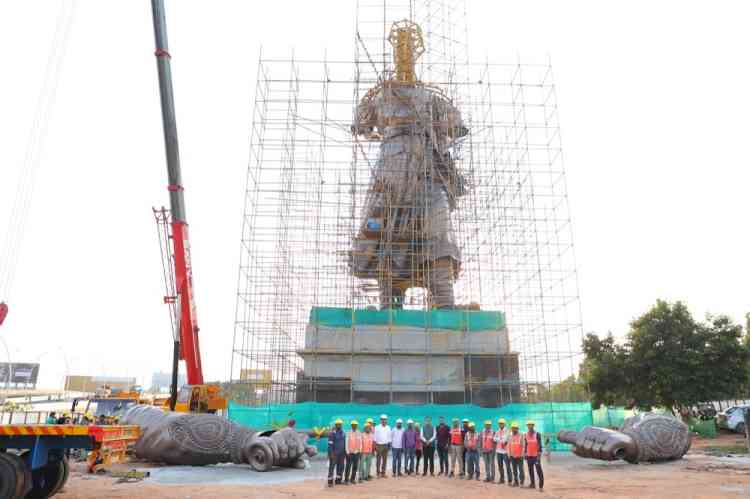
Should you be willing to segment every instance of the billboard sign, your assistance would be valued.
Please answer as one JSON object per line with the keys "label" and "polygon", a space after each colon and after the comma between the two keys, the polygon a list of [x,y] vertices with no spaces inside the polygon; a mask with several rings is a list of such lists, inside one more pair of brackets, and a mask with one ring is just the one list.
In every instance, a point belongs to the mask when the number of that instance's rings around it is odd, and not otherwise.
{"label": "billboard sign", "polygon": [[40,364],[36,363],[13,363],[9,364],[6,362],[4,363],[0,363],[0,384],[4,384],[7,382],[14,385],[31,385],[35,386],[37,382]]}

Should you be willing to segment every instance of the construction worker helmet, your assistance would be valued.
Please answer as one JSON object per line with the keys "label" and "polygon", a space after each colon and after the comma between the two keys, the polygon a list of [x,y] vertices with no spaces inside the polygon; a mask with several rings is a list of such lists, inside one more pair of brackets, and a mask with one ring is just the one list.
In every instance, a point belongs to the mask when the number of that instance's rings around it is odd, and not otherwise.
{"label": "construction worker helmet", "polygon": [[488,425],[490,426],[492,425],[492,421],[490,420],[485,420],[484,423],[484,425]]}
{"label": "construction worker helmet", "polygon": [[350,424],[353,426],[358,426],[358,421],[356,420],[351,420]]}
{"label": "construction worker helmet", "polygon": [[408,419],[407,422],[407,424],[414,424],[414,421],[412,419]]}
{"label": "construction worker helmet", "polygon": [[387,420],[388,418],[389,417],[385,414],[381,414],[380,419],[383,420],[383,419]]}
{"label": "construction worker helmet", "polygon": [[403,420],[400,418],[399,417],[396,421],[397,425],[399,423],[403,423]]}
{"label": "construction worker helmet", "polygon": [[468,427],[473,429],[474,427],[475,429],[475,425],[474,422],[469,422]]}
{"label": "construction worker helmet", "polygon": [[467,423],[470,421],[466,418],[465,418],[463,419],[462,420],[463,423]]}
{"label": "construction worker helmet", "polygon": [[498,421],[499,424],[505,424],[506,422],[507,421],[503,418],[500,418]]}
{"label": "construction worker helmet", "polygon": [[511,428],[514,428],[518,429],[519,428],[519,424],[515,421],[511,423]]}
{"label": "construction worker helmet", "polygon": [[534,426],[535,424],[536,423],[532,420],[528,420],[526,423],[527,426]]}
{"label": "construction worker helmet", "polygon": [[343,424],[343,420],[340,418],[339,418],[335,420],[335,424],[337,425],[341,425]]}
{"label": "construction worker helmet", "polygon": [[367,418],[366,420],[366,424],[373,424],[374,422],[375,421],[371,418]]}

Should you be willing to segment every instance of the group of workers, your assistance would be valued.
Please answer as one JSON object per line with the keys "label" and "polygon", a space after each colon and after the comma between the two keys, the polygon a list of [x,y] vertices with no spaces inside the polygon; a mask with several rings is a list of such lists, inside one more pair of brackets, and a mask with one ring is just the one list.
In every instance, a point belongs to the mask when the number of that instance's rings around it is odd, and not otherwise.
{"label": "group of workers", "polygon": [[95,425],[100,426],[117,424],[120,419],[116,416],[107,416],[102,414],[96,417],[90,412],[83,414],[76,414],[72,415],[68,412],[63,412],[58,416],[55,411],[49,413],[46,419],[46,424],[64,424],[68,425],[72,424],[81,425]]}
{"label": "group of workers", "polygon": [[536,431],[534,421],[526,421],[527,431],[521,434],[518,422],[512,422],[507,430],[505,418],[499,418],[496,431],[491,420],[485,421],[483,430],[478,431],[474,423],[466,419],[454,418],[450,428],[442,415],[436,427],[428,415],[421,426],[409,418],[404,428],[402,419],[397,419],[393,428],[389,427],[387,415],[383,414],[376,426],[372,418],[368,418],[361,432],[357,420],[350,421],[351,430],[344,432],[342,419],[336,419],[333,429],[328,433],[328,456],[329,460],[328,485],[362,483],[373,478],[371,471],[373,456],[375,461],[375,475],[379,478],[386,478],[386,464],[390,451],[392,465],[391,476],[419,475],[420,461],[423,461],[422,476],[435,475],[435,452],[439,460],[438,476],[454,477],[480,480],[480,458],[484,465],[485,482],[495,483],[495,461],[499,477],[498,484],[507,484],[514,487],[523,487],[525,482],[524,459],[528,466],[529,488],[536,488],[537,476],[540,491],[544,486],[544,477],[541,462],[543,447],[541,435]]}

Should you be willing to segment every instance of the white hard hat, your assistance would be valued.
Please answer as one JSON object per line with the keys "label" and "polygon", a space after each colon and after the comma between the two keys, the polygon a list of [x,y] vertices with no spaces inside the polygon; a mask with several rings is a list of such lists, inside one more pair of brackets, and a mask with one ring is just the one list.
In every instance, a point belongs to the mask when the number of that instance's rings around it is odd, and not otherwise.
{"label": "white hard hat", "polygon": [[385,414],[381,414],[380,419],[388,419],[387,415]]}
{"label": "white hard hat", "polygon": [[396,420],[396,423],[403,423],[403,420],[399,418],[399,419]]}
{"label": "white hard hat", "polygon": [[415,422],[411,419],[408,419],[407,422],[407,424],[412,424]]}

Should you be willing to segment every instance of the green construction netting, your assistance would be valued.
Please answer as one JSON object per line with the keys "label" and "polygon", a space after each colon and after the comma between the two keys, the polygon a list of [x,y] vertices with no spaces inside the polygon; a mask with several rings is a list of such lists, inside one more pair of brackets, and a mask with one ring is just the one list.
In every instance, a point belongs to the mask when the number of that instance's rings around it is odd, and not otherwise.
{"label": "green construction netting", "polygon": [[[336,419],[340,418],[347,422],[356,418],[362,425],[368,417],[377,420],[381,414],[386,413],[392,426],[397,418],[412,419],[421,423],[428,414],[436,425],[439,416],[444,416],[449,424],[452,418],[467,418],[481,425],[486,420],[492,420],[495,428],[499,417],[504,417],[509,423],[516,421],[524,427],[526,422],[531,419],[535,421],[537,430],[550,438],[550,448],[554,450],[567,450],[570,446],[557,442],[556,433],[561,429],[579,430],[585,426],[592,425],[592,411],[589,403],[559,403],[511,404],[498,408],[484,408],[473,405],[404,405],[392,404],[380,405],[346,404],[310,402],[294,404],[283,404],[258,407],[246,406],[230,402],[228,410],[229,419],[237,423],[258,429],[266,429],[284,427],[290,418],[295,419],[297,429],[311,429],[331,426]],[[323,439],[317,444],[320,451],[325,451],[327,442]]]}
{"label": "green construction netting", "polygon": [[360,325],[373,325],[382,326],[387,325],[465,331],[484,331],[491,330],[495,331],[505,327],[505,318],[503,312],[491,311],[447,310],[376,310],[341,308],[325,307],[312,307],[310,315],[310,323],[329,327],[350,328],[353,324]]}

